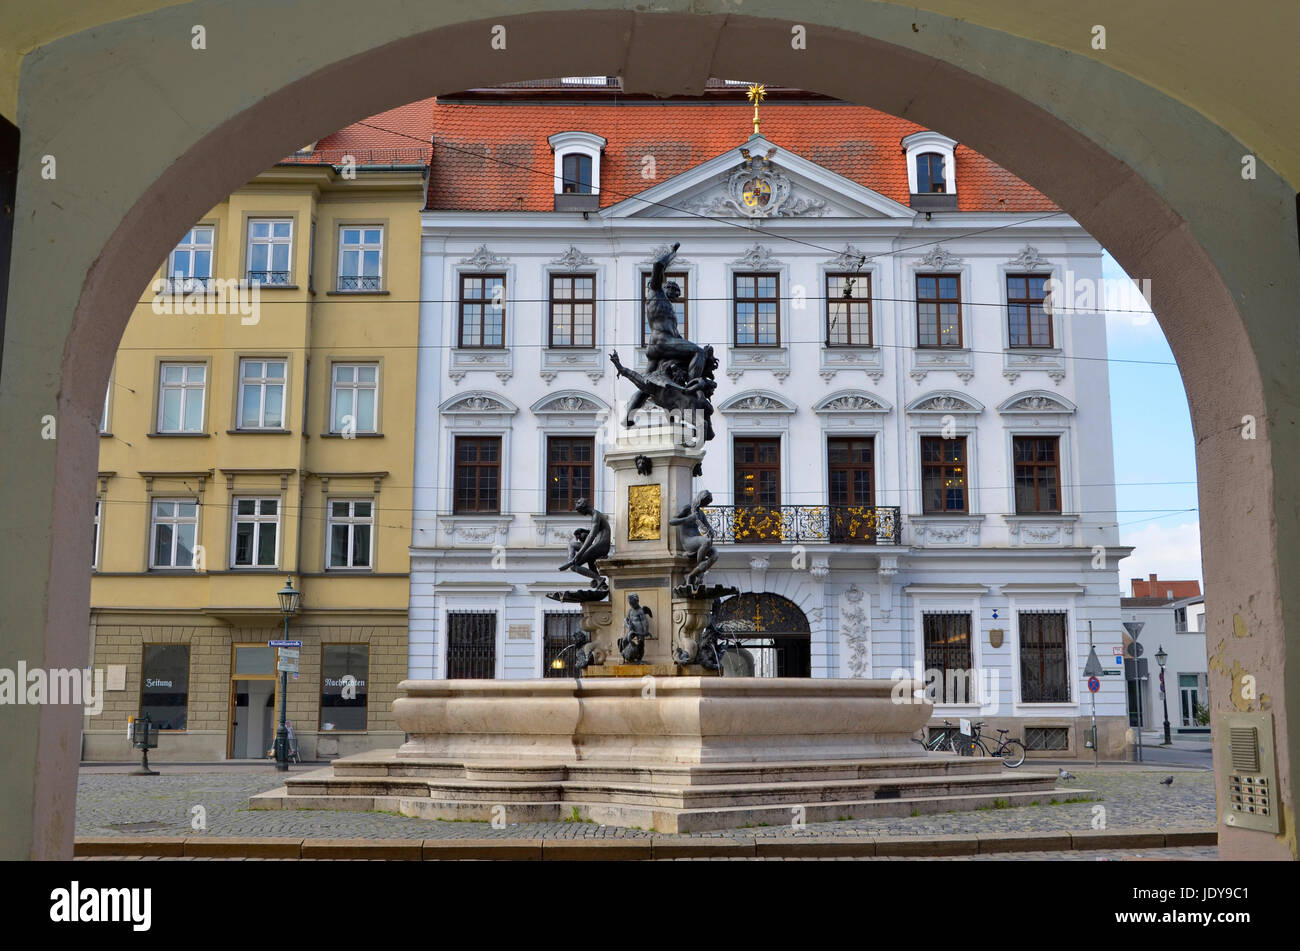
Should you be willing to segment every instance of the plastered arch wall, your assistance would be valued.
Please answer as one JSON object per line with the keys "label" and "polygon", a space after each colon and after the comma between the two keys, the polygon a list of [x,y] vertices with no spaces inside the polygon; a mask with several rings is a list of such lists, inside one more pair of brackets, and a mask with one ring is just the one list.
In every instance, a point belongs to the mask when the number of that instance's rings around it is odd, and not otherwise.
{"label": "plastered arch wall", "polygon": [[[1224,856],[1295,857],[1292,764],[1300,755],[1300,695],[1284,678],[1300,656],[1300,597],[1289,577],[1300,543],[1293,474],[1300,459],[1292,353],[1297,353],[1295,188],[1263,164],[1250,184],[1240,181],[1240,155],[1250,150],[1200,114],[1106,65],[1002,33],[888,3],[753,0],[741,8],[730,0],[672,1],[654,15],[623,10],[620,4],[541,0],[482,0],[467,23],[463,3],[372,0],[361,18],[349,0],[266,7],[251,0],[187,3],[59,39],[24,58],[19,91],[20,169],[0,405],[0,475],[11,542],[0,555],[6,609],[0,666],[85,664],[89,576],[85,554],[97,455],[95,428],[113,352],[132,305],[175,240],[202,212],[280,156],[354,119],[419,97],[488,82],[574,74],[622,74],[630,89],[662,93],[697,91],[709,76],[750,77],[814,89],[912,118],[978,149],[1049,194],[1106,245],[1131,275],[1152,279],[1155,309],[1182,369],[1198,438],[1213,703],[1226,710],[1233,678],[1257,677],[1257,699],[1240,703],[1274,711],[1285,805],[1283,837],[1223,830]],[[79,714],[76,707],[8,707],[4,723],[13,754],[0,780],[4,857],[67,857],[72,843]],[[195,22],[207,27],[207,50],[199,55],[188,43]],[[58,440],[41,439],[43,415],[58,416]],[[790,23],[807,27],[807,48],[792,49]],[[1255,417],[1258,439],[1241,440],[1241,418]],[[490,48],[492,26],[505,26],[506,49]],[[40,177],[45,154],[58,160],[56,179]]]}

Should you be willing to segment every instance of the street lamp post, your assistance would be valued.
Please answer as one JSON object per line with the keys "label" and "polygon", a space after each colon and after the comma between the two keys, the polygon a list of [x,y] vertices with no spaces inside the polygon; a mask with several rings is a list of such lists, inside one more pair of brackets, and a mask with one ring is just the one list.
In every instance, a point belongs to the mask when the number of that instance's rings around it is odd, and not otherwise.
{"label": "street lamp post", "polygon": [[[279,670],[281,680],[279,721],[275,742],[276,771],[288,771],[287,692],[287,670]],[[302,594],[292,586],[292,578],[287,578],[285,587],[277,592],[281,612],[284,619],[284,639],[288,641],[290,617],[298,611]]]}
{"label": "street lamp post", "polygon": [[1160,669],[1160,690],[1162,701],[1164,720],[1164,745],[1171,746],[1171,737],[1170,722],[1168,716],[1167,694],[1166,690],[1165,667],[1168,657],[1161,644],[1155,656]]}

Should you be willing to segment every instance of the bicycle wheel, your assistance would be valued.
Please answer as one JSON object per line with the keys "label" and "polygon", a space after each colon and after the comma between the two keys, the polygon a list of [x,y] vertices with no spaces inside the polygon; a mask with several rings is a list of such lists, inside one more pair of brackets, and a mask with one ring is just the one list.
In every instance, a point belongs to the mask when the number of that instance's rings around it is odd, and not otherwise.
{"label": "bicycle wheel", "polygon": [[1011,739],[1006,741],[1001,750],[1001,756],[1003,759],[1003,765],[1009,768],[1015,768],[1019,766],[1024,762],[1026,755],[1026,751],[1024,745],[1018,740]]}
{"label": "bicycle wheel", "polygon": [[968,755],[977,756],[987,756],[989,751],[985,747],[983,741],[979,739],[973,739],[969,741],[970,751]]}

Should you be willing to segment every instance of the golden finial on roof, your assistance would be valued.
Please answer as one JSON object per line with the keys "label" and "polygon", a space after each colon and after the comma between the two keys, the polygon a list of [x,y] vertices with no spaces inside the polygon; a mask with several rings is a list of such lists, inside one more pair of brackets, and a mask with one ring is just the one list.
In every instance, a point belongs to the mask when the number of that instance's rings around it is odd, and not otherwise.
{"label": "golden finial on roof", "polygon": [[754,103],[753,126],[754,134],[758,136],[760,127],[759,108],[759,103],[764,100],[766,93],[766,87],[762,84],[752,84],[748,87],[747,98]]}

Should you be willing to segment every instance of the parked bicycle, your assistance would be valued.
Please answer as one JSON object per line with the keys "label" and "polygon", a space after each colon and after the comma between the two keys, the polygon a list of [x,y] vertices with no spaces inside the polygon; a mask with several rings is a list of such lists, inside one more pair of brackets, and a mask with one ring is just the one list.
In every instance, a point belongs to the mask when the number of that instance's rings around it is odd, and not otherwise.
{"label": "parked bicycle", "polygon": [[960,753],[959,742],[960,734],[957,727],[945,719],[943,729],[937,731],[926,741],[913,736],[912,741],[917,743],[929,752],[948,751]]}
{"label": "parked bicycle", "polygon": [[1009,729],[997,729],[999,736],[995,746],[991,749],[989,744],[993,741],[984,740],[981,731],[985,724],[982,720],[972,724],[972,734],[969,738],[961,737],[966,755],[990,755],[1003,759],[1003,765],[1009,768],[1016,768],[1024,762],[1027,750],[1021,741],[1008,737]]}

